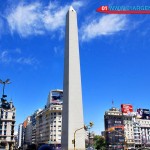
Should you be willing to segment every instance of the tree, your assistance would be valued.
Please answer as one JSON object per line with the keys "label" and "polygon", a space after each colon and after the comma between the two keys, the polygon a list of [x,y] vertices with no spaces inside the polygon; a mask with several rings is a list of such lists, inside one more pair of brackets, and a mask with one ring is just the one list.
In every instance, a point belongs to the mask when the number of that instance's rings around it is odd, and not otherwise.
{"label": "tree", "polygon": [[94,138],[94,148],[98,150],[106,150],[106,142],[104,137],[103,136],[95,135]]}

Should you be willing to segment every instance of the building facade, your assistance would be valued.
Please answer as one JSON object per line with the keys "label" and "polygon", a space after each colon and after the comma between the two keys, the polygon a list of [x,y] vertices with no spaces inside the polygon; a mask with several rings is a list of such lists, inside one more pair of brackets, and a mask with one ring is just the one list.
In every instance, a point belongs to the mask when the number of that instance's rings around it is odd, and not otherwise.
{"label": "building facade", "polygon": [[135,147],[138,148],[149,148],[150,146],[150,120],[144,119],[136,119],[136,122],[134,122],[134,131]]}
{"label": "building facade", "polygon": [[5,148],[7,150],[13,150],[14,145],[15,147],[14,132],[15,120],[16,110],[12,102],[11,100],[11,102],[7,102],[6,98],[5,100],[6,95],[3,95],[2,99],[1,97],[0,113],[0,146],[1,148]]}
{"label": "building facade", "polygon": [[23,136],[23,124],[21,124],[23,123],[19,124],[18,129],[18,136],[17,147],[18,149],[22,147],[23,147],[23,139],[24,141]]}
{"label": "building facade", "polygon": [[45,109],[40,113],[39,113],[37,117],[36,132],[36,139],[37,145],[44,144],[49,144],[53,146],[59,146],[61,143],[61,132],[62,116],[62,105],[58,105],[54,104],[56,105],[51,105],[49,108]]}
{"label": "building facade", "polygon": [[39,113],[43,110],[41,109],[36,110],[33,114],[32,116],[31,114],[31,120],[32,130],[32,134],[31,137],[32,135],[31,140],[31,144],[34,145],[36,144],[36,117],[38,114]]}
{"label": "building facade", "polygon": [[61,143],[61,137],[62,119],[62,103],[63,91],[61,90],[52,90],[49,95],[48,98],[47,104],[45,108],[45,109],[38,114],[36,118],[36,144],[39,145],[45,144],[49,144],[53,147],[60,147]]}
{"label": "building facade", "polygon": [[[105,134],[107,145],[107,149],[115,149],[120,147],[122,149],[140,149],[149,148],[150,146],[150,113],[149,109],[138,109],[134,111],[132,105],[128,104],[122,104],[121,106],[121,110],[119,110],[115,108],[110,109],[110,110],[105,112],[105,117],[104,115],[105,121]],[[122,143],[122,147],[120,146]],[[119,136],[118,137],[118,138],[115,137]]]}
{"label": "building facade", "polygon": [[[122,114],[119,110],[115,108],[111,108],[110,110],[105,112],[104,120],[105,124],[105,136],[107,144],[107,148],[108,150],[111,149],[109,150],[121,149],[123,150],[125,145],[125,141],[124,130]],[[110,128],[111,129],[114,128],[114,130],[110,132]]]}
{"label": "building facade", "polygon": [[47,102],[44,108],[45,109],[39,109],[34,112],[35,113],[28,117],[27,118],[23,123],[19,125],[18,134],[18,148],[20,147],[24,149],[31,148],[39,147],[39,146],[44,144],[48,144],[52,147],[60,147],[61,145],[61,140],[62,120],[62,113],[63,95],[63,91],[58,89],[50,91],[50,92],[48,96]]}

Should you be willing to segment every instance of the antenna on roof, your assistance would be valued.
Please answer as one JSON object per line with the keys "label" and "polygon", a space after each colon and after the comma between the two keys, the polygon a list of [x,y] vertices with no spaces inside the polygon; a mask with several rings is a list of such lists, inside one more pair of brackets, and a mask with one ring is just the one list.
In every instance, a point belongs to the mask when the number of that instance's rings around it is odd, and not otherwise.
{"label": "antenna on roof", "polygon": [[112,109],[114,106],[114,100],[112,98]]}

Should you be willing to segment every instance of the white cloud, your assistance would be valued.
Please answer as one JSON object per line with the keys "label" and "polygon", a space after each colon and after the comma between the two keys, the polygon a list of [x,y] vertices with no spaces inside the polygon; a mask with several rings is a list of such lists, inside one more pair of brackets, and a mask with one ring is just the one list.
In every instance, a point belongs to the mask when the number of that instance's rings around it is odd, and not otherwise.
{"label": "white cloud", "polygon": [[126,29],[127,21],[127,19],[125,15],[106,15],[100,18],[94,19],[91,21],[88,20],[88,23],[83,25],[81,28],[82,39],[83,41],[87,41],[96,37],[104,35],[111,35],[115,33]]}
{"label": "white cloud", "polygon": [[14,63],[28,65],[37,65],[39,63],[37,59],[33,57],[25,57],[21,56],[21,50],[17,51],[19,50],[17,48],[16,50],[11,52],[7,50],[1,51],[0,54],[0,62],[6,64]]}
{"label": "white cloud", "polygon": [[16,63],[22,64],[31,65],[38,64],[38,62],[35,58],[29,57],[27,58],[21,57],[17,59],[16,58]]}
{"label": "white cloud", "polygon": [[53,50],[56,57],[57,56],[62,56],[63,54],[63,48],[59,47],[60,46],[55,46]]}
{"label": "white cloud", "polygon": [[8,64],[9,63],[12,61],[11,57],[9,55],[8,51],[5,50],[1,52],[0,55],[0,62]]}
{"label": "white cloud", "polygon": [[[58,3],[51,3],[47,6],[43,6],[41,3],[35,2],[37,3],[26,4],[22,3],[20,4],[9,13],[6,18],[8,18],[7,19],[11,32],[16,32],[20,34],[20,36],[25,37],[31,35],[35,35],[44,34],[48,32],[46,31],[57,31],[55,30],[61,31],[62,27],[66,26],[65,25],[65,19],[66,13],[69,7],[69,5],[61,6],[58,5]],[[79,1],[77,2],[73,2],[72,4],[76,9],[80,8],[83,4],[83,3]]]}
{"label": "white cloud", "polygon": [[29,5],[20,4],[17,8],[16,8],[7,16],[7,20],[9,24],[10,28],[12,32],[16,31],[22,36],[27,36],[33,34],[42,34],[43,32],[41,28],[41,25],[37,25],[40,24],[41,17],[40,12],[40,4],[36,3],[33,4]]}

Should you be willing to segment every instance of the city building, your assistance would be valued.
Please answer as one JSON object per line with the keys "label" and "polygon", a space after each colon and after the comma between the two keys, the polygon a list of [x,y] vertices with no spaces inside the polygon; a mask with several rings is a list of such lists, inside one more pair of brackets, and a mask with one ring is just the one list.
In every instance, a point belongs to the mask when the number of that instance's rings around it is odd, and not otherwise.
{"label": "city building", "polygon": [[1,148],[5,148],[7,150],[13,150],[14,145],[15,143],[14,136],[14,132],[15,120],[16,110],[12,102],[13,101],[9,102],[6,99],[7,95],[4,95],[4,93],[1,99],[0,110],[0,146]]}
{"label": "city building", "polygon": [[32,129],[32,133],[31,144],[34,145],[36,144],[36,117],[38,114],[39,113],[43,110],[41,109],[36,110],[33,114],[32,116],[31,114],[31,119]]}
{"label": "city building", "polygon": [[26,120],[27,124],[25,130],[25,134],[24,143],[27,145],[31,145],[32,141],[32,127],[31,116],[28,116]]}
{"label": "city building", "polygon": [[137,109],[137,117],[134,121],[134,133],[135,147],[138,148],[149,148],[150,146],[150,113],[149,109]]}
{"label": "city building", "polygon": [[103,132],[105,136],[107,144],[107,149],[115,149],[118,147],[126,149],[140,149],[149,148],[150,146],[150,110],[148,109],[141,109],[141,108],[134,111],[133,110],[133,106],[129,104],[122,104],[121,106],[121,110],[114,108],[110,109],[110,110],[105,112],[105,117],[104,115],[105,121],[105,131]]}
{"label": "city building", "polygon": [[[111,150],[121,149],[123,150],[125,145],[124,127],[123,123],[122,112],[116,108],[112,107],[114,108],[112,108],[105,112],[104,118],[105,128],[105,135],[107,147],[108,150],[110,149]],[[112,131],[109,129],[113,129]]]}
{"label": "city building", "polygon": [[37,145],[48,144],[52,146],[53,147],[60,147],[61,143],[61,137],[62,119],[62,105],[63,91],[61,90],[52,90],[49,95],[48,98],[47,104],[45,108],[36,116],[36,143]]}
{"label": "city building", "polygon": [[133,149],[135,148],[134,135],[134,126],[133,121],[136,116],[136,114],[137,113],[133,112],[133,106],[129,104],[121,104],[121,110],[123,122],[124,128],[124,134],[126,145],[127,148],[129,149]]}
{"label": "city building", "polygon": [[23,142],[24,138],[23,137],[23,124],[21,124],[23,123],[19,124],[18,129],[18,136],[17,147],[18,149],[23,147],[24,140]]}
{"label": "city building", "polygon": [[31,116],[28,116],[24,122],[23,123],[23,149],[26,150],[29,145],[31,144],[32,134],[31,120]]}

